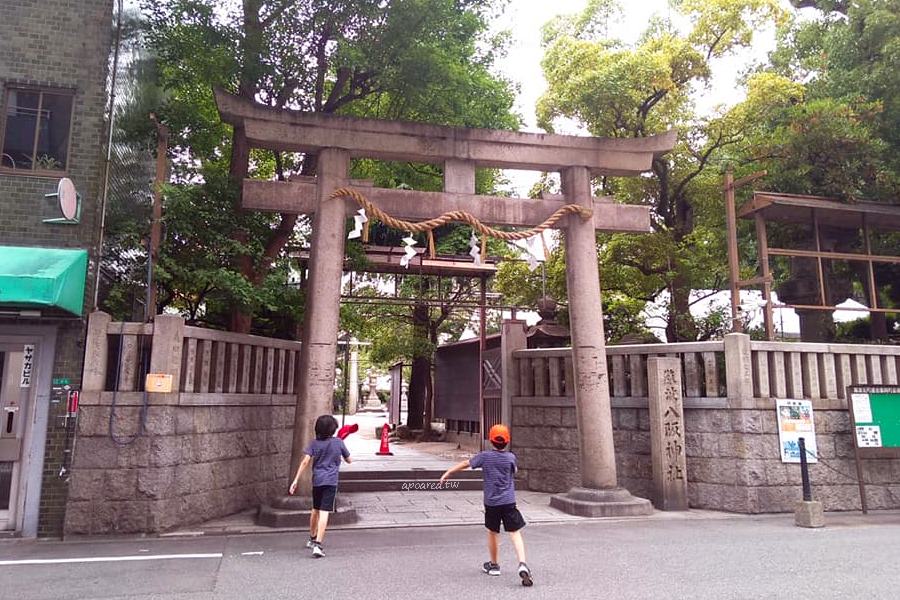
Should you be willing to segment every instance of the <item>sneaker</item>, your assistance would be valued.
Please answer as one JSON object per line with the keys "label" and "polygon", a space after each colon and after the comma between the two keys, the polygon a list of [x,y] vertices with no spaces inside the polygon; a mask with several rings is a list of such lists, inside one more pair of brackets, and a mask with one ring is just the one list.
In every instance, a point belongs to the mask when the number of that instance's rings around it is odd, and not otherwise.
{"label": "sneaker", "polygon": [[306,544],[306,548],[310,549],[313,548],[313,547],[316,542],[316,541],[315,537],[311,536],[310,536]]}
{"label": "sneaker", "polygon": [[485,562],[482,566],[483,572],[491,576],[499,576],[501,573],[500,569],[499,564],[490,562]]}
{"label": "sneaker", "polygon": [[321,544],[317,542],[312,542],[312,554],[314,558],[320,558],[325,556],[324,550]]}
{"label": "sneaker", "polygon": [[523,586],[529,587],[533,585],[533,581],[531,572],[528,566],[524,563],[519,563],[518,570],[518,574],[521,579]]}

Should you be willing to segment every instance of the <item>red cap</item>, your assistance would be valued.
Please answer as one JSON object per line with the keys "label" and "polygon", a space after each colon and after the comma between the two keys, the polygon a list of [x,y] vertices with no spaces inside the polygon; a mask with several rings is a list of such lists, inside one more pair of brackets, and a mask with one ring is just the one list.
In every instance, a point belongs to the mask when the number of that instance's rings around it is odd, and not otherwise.
{"label": "red cap", "polygon": [[508,444],[510,440],[510,433],[508,428],[502,424],[496,424],[489,430],[489,437],[490,441],[504,444]]}
{"label": "red cap", "polygon": [[359,425],[354,423],[350,425],[346,425],[339,430],[337,434],[337,438],[344,439],[352,433],[358,432]]}

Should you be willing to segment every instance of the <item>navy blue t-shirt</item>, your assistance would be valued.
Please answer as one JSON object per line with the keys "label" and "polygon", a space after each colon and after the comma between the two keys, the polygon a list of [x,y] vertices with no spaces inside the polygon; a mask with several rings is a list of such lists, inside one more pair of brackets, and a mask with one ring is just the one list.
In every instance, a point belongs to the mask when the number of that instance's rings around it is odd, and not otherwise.
{"label": "navy blue t-shirt", "polygon": [[511,451],[487,450],[477,454],[469,460],[470,467],[474,469],[479,468],[483,469],[484,489],[484,506],[499,506],[515,503],[514,475],[517,469],[517,461],[515,456]]}
{"label": "navy blue t-shirt", "polygon": [[334,437],[323,440],[313,440],[303,452],[313,459],[313,468],[312,486],[338,486],[341,457],[348,458],[350,454],[342,439]]}

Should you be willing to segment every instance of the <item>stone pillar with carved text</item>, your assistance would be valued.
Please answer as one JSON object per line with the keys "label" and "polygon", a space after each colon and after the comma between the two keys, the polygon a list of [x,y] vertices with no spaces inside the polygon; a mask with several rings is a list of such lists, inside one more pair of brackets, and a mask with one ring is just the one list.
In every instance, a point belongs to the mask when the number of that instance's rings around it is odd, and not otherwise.
{"label": "stone pillar with carved text", "polygon": [[[568,513],[586,516],[615,516],[649,514],[653,506],[645,499],[633,497],[626,489],[618,487],[605,345],[595,229],[592,221],[571,214],[565,229],[566,271],[575,384],[576,416],[578,428],[582,486],[551,498],[551,505]],[[592,208],[592,193],[589,169],[583,167],[569,167],[560,174],[565,202]]]}
{"label": "stone pillar with carved text", "polygon": [[688,510],[688,499],[684,420],[681,380],[681,363],[679,358],[652,357],[648,359],[647,364],[649,403],[649,412],[653,477],[654,503],[657,508],[663,510]]}
{"label": "stone pillar with carved text", "polygon": [[[341,149],[327,148],[319,152],[317,174],[317,208],[313,218],[308,280],[300,362],[299,387],[295,415],[290,477],[292,478],[302,457],[303,450],[312,438],[315,419],[321,414],[331,414],[334,388],[340,301],[345,237],[346,204],[340,200],[329,200],[331,192],[348,183],[349,153]],[[303,487],[310,487],[309,472],[302,482]]]}

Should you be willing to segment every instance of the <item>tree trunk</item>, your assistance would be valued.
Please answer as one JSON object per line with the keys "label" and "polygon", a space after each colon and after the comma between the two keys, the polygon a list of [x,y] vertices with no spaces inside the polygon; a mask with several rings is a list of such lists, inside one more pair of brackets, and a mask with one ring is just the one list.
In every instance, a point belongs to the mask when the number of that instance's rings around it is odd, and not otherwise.
{"label": "tree trunk", "polygon": [[424,426],[424,415],[427,398],[427,390],[428,384],[427,380],[430,374],[430,360],[426,357],[418,357],[413,359],[412,364],[412,369],[408,394],[408,414],[407,425],[410,429],[421,430]]}
{"label": "tree trunk", "polygon": [[[433,365],[434,355],[430,350],[427,359],[427,370],[426,389],[424,410],[423,437],[427,439],[432,429],[431,425],[433,420],[434,412],[434,398]],[[439,325],[429,322],[429,336],[430,348],[436,348],[438,335],[437,329]]]}
{"label": "tree trunk", "polygon": [[670,289],[671,295],[667,318],[666,334],[668,342],[674,342],[695,341],[698,333],[696,323],[690,312],[690,296],[691,288],[683,276],[677,275],[673,280]]}
{"label": "tree trunk", "polygon": [[797,309],[796,312],[799,318],[801,341],[808,342],[834,342],[836,330],[832,312],[819,310],[803,310]]}
{"label": "tree trunk", "polygon": [[[431,359],[429,355],[420,351],[413,357],[408,398],[408,420],[407,425],[412,429],[424,429],[426,408],[428,401],[428,390],[431,373]],[[426,304],[416,304],[413,309],[413,324],[414,334],[416,338],[425,342],[429,339],[429,311]]]}

